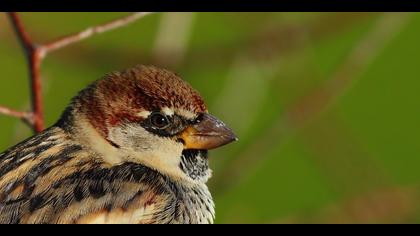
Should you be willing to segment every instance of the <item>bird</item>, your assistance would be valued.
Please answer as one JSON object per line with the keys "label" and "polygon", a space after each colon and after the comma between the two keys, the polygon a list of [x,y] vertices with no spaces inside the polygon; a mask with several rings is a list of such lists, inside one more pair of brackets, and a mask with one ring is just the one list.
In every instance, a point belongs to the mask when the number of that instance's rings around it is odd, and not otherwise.
{"label": "bird", "polygon": [[233,131],[223,122],[210,113],[200,94],[178,75],[168,70],[148,65],[137,65],[131,68],[106,74],[82,90],[73,98],[56,123],[42,132],[29,138],[0,154],[0,224],[212,224],[215,219],[215,206],[207,182],[212,174],[209,164],[208,151],[238,140]]}

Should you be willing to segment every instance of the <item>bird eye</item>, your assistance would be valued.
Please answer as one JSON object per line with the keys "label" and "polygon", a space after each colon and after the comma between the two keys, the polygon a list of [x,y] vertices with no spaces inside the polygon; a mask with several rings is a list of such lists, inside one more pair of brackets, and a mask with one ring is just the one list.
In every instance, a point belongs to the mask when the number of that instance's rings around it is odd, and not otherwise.
{"label": "bird eye", "polygon": [[197,124],[200,123],[202,119],[204,114],[202,113],[198,115],[192,122],[193,124]]}
{"label": "bird eye", "polygon": [[156,112],[156,113],[151,114],[150,121],[153,126],[159,129],[163,129],[167,127],[169,125],[169,121],[168,118],[160,113]]}

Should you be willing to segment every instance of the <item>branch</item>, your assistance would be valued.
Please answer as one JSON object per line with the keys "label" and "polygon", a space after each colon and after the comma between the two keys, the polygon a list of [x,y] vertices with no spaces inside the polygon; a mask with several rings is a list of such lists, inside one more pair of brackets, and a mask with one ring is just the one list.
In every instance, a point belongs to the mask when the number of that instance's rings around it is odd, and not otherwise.
{"label": "branch", "polygon": [[11,13],[9,13],[9,17],[13,26],[13,28],[18,37],[19,40],[23,47],[27,50],[32,50],[33,45],[32,41],[29,36],[24,27],[22,22],[17,14],[18,13],[13,12]]}
{"label": "branch", "polygon": [[0,107],[0,114],[1,114],[24,119],[32,128],[37,133],[41,132],[44,128],[44,117],[42,92],[41,69],[42,60],[50,52],[54,51],[85,39],[97,34],[103,33],[117,28],[125,26],[151,13],[143,12],[137,12],[116,20],[111,21],[107,23],[89,28],[78,33],[62,37],[45,44],[39,45],[32,41],[23,24],[18,14],[14,12],[8,13],[8,14],[14,30],[24,50],[30,73],[31,95],[31,107],[32,111],[28,113],[18,112],[4,107]]}
{"label": "branch", "polygon": [[42,90],[42,86],[40,70],[41,65],[42,61],[41,52],[34,42],[30,38],[24,27],[22,22],[18,14],[13,12],[14,13],[9,13],[9,17],[12,23],[14,29],[25,52],[27,62],[29,67],[30,73],[31,95],[31,102],[33,118],[33,122],[32,127],[35,132],[40,133],[44,128],[44,124]]}
{"label": "branch", "polygon": [[75,34],[68,35],[45,44],[41,47],[45,50],[45,53],[51,52],[69,45],[83,40],[97,34],[99,34],[121,27],[125,26],[151,13],[149,12],[137,12],[122,18],[100,25],[93,27],[88,28],[82,31]]}
{"label": "branch", "polygon": [[25,112],[14,110],[10,108],[2,106],[0,106],[0,114],[1,114],[17,118],[21,119],[28,123],[33,125],[32,113],[29,112]]}

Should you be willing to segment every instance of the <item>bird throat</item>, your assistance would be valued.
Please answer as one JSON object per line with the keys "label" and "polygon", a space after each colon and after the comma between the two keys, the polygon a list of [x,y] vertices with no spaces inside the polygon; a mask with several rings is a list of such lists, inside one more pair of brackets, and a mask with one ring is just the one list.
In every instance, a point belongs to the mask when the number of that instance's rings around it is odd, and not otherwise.
{"label": "bird throat", "polygon": [[192,179],[205,182],[210,178],[211,172],[209,168],[208,161],[208,150],[203,150],[187,149],[182,151],[182,153],[180,165],[180,169],[188,176]]}

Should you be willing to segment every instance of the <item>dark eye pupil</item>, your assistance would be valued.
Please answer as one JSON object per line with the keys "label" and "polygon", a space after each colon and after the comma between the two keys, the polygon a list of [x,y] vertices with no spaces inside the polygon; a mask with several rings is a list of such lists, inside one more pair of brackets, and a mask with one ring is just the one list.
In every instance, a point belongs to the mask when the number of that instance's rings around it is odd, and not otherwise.
{"label": "dark eye pupil", "polygon": [[158,114],[153,114],[151,118],[151,121],[152,125],[158,128],[162,128],[168,125],[168,121],[166,117],[161,114],[157,113]]}

